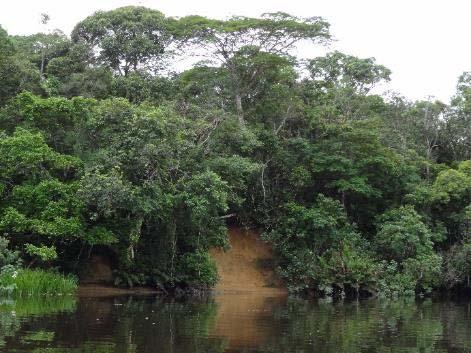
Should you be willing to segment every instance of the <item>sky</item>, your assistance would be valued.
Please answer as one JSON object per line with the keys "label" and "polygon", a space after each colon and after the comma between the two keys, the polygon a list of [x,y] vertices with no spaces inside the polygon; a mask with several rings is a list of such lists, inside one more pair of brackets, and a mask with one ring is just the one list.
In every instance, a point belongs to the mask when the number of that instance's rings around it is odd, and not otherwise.
{"label": "sky", "polygon": [[[331,32],[335,40],[327,50],[337,50],[360,57],[375,57],[378,63],[384,65],[392,70],[391,82],[380,89],[397,92],[413,100],[431,97],[447,102],[454,93],[457,80],[460,74],[466,71],[471,71],[471,23],[469,19],[471,12],[471,1],[467,0],[286,0],[193,0],[73,0],[2,0],[0,14],[0,24],[11,34],[25,35],[35,33],[41,30],[39,19],[41,13],[47,13],[51,16],[50,27],[60,29],[69,34],[76,23],[98,10],[107,10],[126,5],[139,5],[157,9],[169,16],[179,17],[191,14],[196,14],[214,18],[226,18],[233,15],[258,16],[263,13],[281,11],[294,15],[307,17],[316,16],[324,17],[331,25]],[[325,49],[303,45],[299,50],[299,56],[305,58],[314,57],[325,53]]]}

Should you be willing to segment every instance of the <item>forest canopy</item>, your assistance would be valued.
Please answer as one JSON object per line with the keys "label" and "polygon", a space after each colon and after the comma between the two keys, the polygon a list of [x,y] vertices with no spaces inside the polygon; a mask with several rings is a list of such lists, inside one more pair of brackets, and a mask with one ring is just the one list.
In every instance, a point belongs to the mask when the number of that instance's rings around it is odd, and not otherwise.
{"label": "forest canopy", "polygon": [[[194,15],[176,19],[150,8],[132,6],[98,12],[77,23],[70,36],[57,30],[25,36],[10,35],[0,26],[0,271],[30,266],[80,275],[92,253],[108,254],[113,260],[115,283],[123,286],[150,285],[165,289],[214,286],[218,272],[208,250],[212,247],[228,247],[227,223],[260,229],[276,253],[278,271],[292,292],[324,294],[370,293],[387,295],[426,294],[434,290],[469,288],[471,272],[471,73],[463,72],[451,102],[411,101],[397,94],[377,95],[373,87],[389,80],[391,71],[372,58],[360,58],[336,51],[307,60],[297,58],[296,44],[323,46],[331,40],[328,22],[319,17],[300,18],[279,12],[253,18],[238,16],[221,21]],[[172,62],[198,57],[202,60],[178,72],[169,70]]]}

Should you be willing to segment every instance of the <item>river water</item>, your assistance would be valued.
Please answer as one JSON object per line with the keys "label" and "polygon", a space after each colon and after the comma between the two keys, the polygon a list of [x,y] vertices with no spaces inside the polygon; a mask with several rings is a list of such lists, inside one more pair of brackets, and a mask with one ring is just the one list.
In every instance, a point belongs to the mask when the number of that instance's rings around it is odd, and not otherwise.
{"label": "river water", "polygon": [[0,299],[0,352],[69,353],[160,353],[273,352],[287,353],[316,352],[334,353],[377,352],[471,352],[471,302],[445,302],[404,300],[394,301],[368,300],[356,302],[331,302],[327,300],[310,301],[290,298],[283,294],[257,293],[224,293],[200,299],[177,301],[154,296],[131,296],[84,298],[63,297],[44,299]]}

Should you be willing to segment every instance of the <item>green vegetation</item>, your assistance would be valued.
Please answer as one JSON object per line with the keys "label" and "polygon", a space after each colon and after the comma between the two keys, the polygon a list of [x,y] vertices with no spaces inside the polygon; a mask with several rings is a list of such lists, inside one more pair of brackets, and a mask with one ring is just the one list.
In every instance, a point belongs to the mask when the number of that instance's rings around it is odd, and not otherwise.
{"label": "green vegetation", "polygon": [[31,316],[41,316],[65,312],[72,313],[76,310],[77,302],[75,296],[43,296],[21,297],[2,299],[0,302],[0,314],[10,315],[13,311],[16,317],[21,318]]}
{"label": "green vegetation", "polygon": [[[321,18],[297,18],[284,13],[267,14],[259,18],[235,17],[225,21],[193,16],[175,19],[151,9],[130,6],[92,15],[76,25],[70,37],[56,30],[29,36],[10,36],[0,29],[0,75],[0,267],[4,277],[16,270],[32,283],[24,292],[54,292],[61,287],[68,293],[76,284],[61,276],[44,291],[36,281],[47,273],[20,269],[25,267],[79,274],[92,254],[104,254],[113,259],[116,285],[150,285],[168,289],[213,286],[217,280],[217,270],[207,251],[214,246],[227,247],[226,221],[264,229],[264,238],[272,244],[277,255],[279,272],[293,292],[348,295],[367,293],[387,295],[426,294],[439,289],[469,289],[471,281],[471,73],[460,76],[455,95],[449,104],[437,101],[411,101],[396,95],[375,95],[374,85],[388,81],[391,71],[371,58],[359,58],[338,52],[301,62],[294,51],[298,41],[319,45],[330,42],[329,24]],[[176,60],[190,61],[196,57],[202,59],[182,72],[174,72],[171,64]]]}
{"label": "green vegetation", "polygon": [[4,269],[0,275],[0,292],[4,294],[10,294],[16,297],[28,297],[42,295],[64,295],[73,294],[77,287],[76,280],[72,277],[52,272],[39,269],[22,269],[13,272],[5,271]]}
{"label": "green vegetation", "polygon": [[[48,315],[52,315],[60,313],[73,313],[76,309],[76,298],[73,296],[33,296],[31,297],[1,298],[0,302],[0,349],[4,349],[8,340],[19,334],[26,318]],[[49,341],[54,338],[55,333],[51,331],[41,331],[37,332],[32,332],[21,337],[20,342],[29,343],[36,341]]]}

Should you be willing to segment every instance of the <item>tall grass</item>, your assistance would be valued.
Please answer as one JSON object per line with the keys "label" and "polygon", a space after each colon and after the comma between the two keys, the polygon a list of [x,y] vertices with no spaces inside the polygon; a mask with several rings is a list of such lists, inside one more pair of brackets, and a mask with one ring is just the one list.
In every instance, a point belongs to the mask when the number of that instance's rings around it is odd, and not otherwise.
{"label": "tall grass", "polygon": [[58,273],[39,269],[21,269],[15,272],[5,272],[0,275],[0,292],[20,297],[29,296],[46,295],[50,296],[57,295],[64,295],[73,294],[77,288],[77,283],[76,279],[70,276],[66,276]]}

